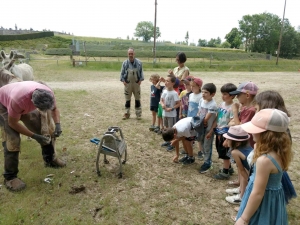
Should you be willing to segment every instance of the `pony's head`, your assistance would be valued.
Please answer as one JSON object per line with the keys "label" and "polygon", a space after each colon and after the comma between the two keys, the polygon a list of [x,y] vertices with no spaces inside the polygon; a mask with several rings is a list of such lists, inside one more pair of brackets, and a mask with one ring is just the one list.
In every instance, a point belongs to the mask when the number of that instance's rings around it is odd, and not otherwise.
{"label": "pony's head", "polygon": [[11,50],[9,55],[8,55],[2,50],[1,49],[0,56],[0,61],[2,61],[2,65],[5,66],[9,64],[12,60],[15,60],[19,58],[26,58],[21,54],[19,54],[15,51]]}

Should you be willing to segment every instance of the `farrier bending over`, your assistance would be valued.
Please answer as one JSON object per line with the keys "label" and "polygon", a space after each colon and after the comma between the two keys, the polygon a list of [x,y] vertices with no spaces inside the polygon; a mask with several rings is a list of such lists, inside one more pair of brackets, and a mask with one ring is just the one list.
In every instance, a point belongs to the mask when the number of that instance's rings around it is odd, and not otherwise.
{"label": "farrier bending over", "polygon": [[[45,162],[45,166],[54,167],[64,167],[66,164],[55,156],[55,146],[54,148],[55,137],[60,136],[61,132],[59,111],[56,106],[56,103],[53,91],[47,86],[41,83],[30,81],[25,81],[21,82],[11,83],[0,88],[0,123],[2,134],[2,145],[4,149],[4,171],[5,185],[9,190],[16,191],[24,189],[27,185],[17,177],[18,171],[19,156],[21,139],[20,138],[20,133],[34,139],[41,145],[43,158]],[[24,125],[18,122],[22,121]]]}

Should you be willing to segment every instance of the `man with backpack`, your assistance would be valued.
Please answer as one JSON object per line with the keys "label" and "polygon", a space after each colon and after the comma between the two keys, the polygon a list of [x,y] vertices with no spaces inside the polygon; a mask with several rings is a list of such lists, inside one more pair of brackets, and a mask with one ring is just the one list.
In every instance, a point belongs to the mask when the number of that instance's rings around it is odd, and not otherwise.
{"label": "man with backpack", "polygon": [[141,103],[140,101],[141,95],[141,91],[140,87],[141,83],[144,79],[144,77],[142,65],[141,61],[135,58],[135,53],[133,48],[129,48],[128,51],[128,59],[124,61],[122,65],[120,77],[120,81],[123,82],[124,86],[125,104],[125,112],[123,116],[123,119],[129,119],[130,117],[130,105],[132,93],[134,95],[135,101],[135,112],[138,120],[139,118],[140,120],[142,113]]}

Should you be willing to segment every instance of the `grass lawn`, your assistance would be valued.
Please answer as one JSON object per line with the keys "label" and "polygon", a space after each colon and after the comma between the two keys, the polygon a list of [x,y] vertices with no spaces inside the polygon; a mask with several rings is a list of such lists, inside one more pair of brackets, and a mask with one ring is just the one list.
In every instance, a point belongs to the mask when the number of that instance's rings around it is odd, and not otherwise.
{"label": "grass lawn", "polygon": [[[190,166],[172,163],[173,152],[168,152],[160,146],[163,138],[147,129],[151,124],[151,114],[149,106],[150,75],[155,72],[162,76],[166,76],[166,72],[169,67],[153,70],[145,69],[145,80],[142,84],[142,99],[143,115],[141,120],[136,120],[133,109],[130,120],[122,120],[124,102],[123,85],[119,80],[119,69],[114,71],[105,71],[100,68],[91,70],[85,67],[73,67],[67,62],[58,65],[52,61],[35,60],[30,62],[35,72],[35,79],[44,81],[54,89],[61,115],[62,136],[57,139],[57,154],[67,162],[67,167],[59,170],[44,167],[40,147],[35,141],[29,141],[22,136],[22,151],[20,156],[19,177],[26,182],[27,188],[19,193],[11,193],[2,185],[0,189],[0,224],[45,224],[49,225],[66,224],[210,224],[233,224],[230,216],[235,215],[234,206],[225,201],[227,181],[214,180],[213,176],[221,166],[221,161],[217,157],[217,151],[213,148],[213,170],[205,174],[201,174],[197,171],[203,163],[198,160]],[[220,88],[223,84],[231,82],[237,85],[241,82],[250,80],[257,84],[260,90],[276,90],[281,93],[292,116],[290,127],[293,140],[293,148],[294,156],[293,161],[288,172],[298,193],[300,193],[300,165],[299,148],[300,144],[299,107],[300,96],[299,83],[300,72],[222,72],[218,71],[208,72],[192,70],[192,74],[203,79],[204,83],[213,82],[218,88],[215,98],[217,104],[221,102]],[[97,176],[95,163],[97,152],[96,145],[90,143],[90,139],[96,137],[100,138],[109,126],[121,126],[128,148],[128,161],[123,167],[124,173],[123,178],[118,179],[119,164],[116,158],[108,157],[110,164],[103,164],[103,154],[100,160],[101,177]],[[290,224],[298,224],[300,220],[299,208],[300,204],[299,198],[295,198],[287,206]],[[82,185],[86,190],[73,195],[71,190]],[[54,176],[52,183],[47,183],[43,180],[50,174]],[[236,179],[236,172],[229,180]],[[3,165],[3,155],[0,159],[0,165]],[[195,146],[194,153],[198,153]]]}

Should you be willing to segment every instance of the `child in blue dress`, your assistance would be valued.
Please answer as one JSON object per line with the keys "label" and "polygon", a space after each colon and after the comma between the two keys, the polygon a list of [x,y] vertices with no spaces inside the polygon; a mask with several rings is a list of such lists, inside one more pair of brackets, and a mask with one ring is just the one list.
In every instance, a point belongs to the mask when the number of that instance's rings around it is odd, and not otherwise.
{"label": "child in blue dress", "polygon": [[[292,117],[291,116],[285,105],[285,103],[283,97],[276,91],[271,90],[267,90],[267,91],[260,92],[255,98],[255,106],[257,110],[258,111],[262,109],[269,108],[274,108],[282,111],[286,113],[288,117]],[[297,195],[291,180],[286,170],[283,173],[282,180],[282,184],[285,195],[286,204],[288,204],[291,199],[297,197]],[[292,144],[292,141],[291,134],[289,129],[288,127],[287,132],[288,134]],[[252,156],[248,156],[248,161],[252,161]]]}
{"label": "child in blue dress", "polygon": [[237,217],[236,225],[246,225],[250,224],[261,225],[269,224],[276,225],[286,225],[288,222],[284,192],[282,188],[281,182],[283,170],[287,170],[292,158],[291,143],[290,139],[286,131],[289,123],[289,119],[286,113],[276,109],[263,109],[256,113],[250,122],[240,125],[248,133],[253,134],[253,138],[256,143],[253,159],[254,164],[254,171],[251,176],[242,200],[240,208]]}

